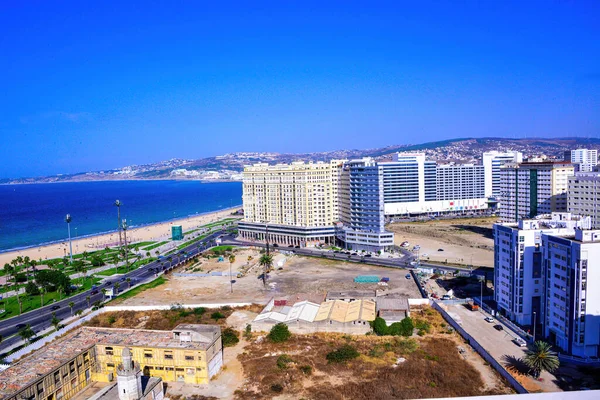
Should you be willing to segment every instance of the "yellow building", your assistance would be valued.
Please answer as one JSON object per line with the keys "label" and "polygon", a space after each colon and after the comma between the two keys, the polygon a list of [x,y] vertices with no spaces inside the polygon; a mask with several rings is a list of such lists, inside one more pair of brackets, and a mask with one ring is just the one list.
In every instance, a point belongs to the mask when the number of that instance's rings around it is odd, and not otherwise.
{"label": "yellow building", "polygon": [[72,397],[93,381],[108,382],[116,381],[116,368],[122,362],[121,357],[124,348],[128,347],[131,351],[134,361],[140,365],[144,375],[161,378],[164,382],[182,382],[194,384],[205,384],[221,369],[223,361],[220,326],[188,324],[178,326],[172,331],[101,328],[83,327],[48,345],[12,365],[0,373],[0,399],[19,400],[23,399],[38,400],[66,400]]}

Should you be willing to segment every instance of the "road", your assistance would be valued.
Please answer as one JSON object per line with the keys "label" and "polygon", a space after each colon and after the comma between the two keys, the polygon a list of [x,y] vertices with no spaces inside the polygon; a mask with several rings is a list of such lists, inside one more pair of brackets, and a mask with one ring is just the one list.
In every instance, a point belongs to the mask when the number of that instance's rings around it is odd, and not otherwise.
{"label": "road", "polygon": [[[209,246],[202,246],[197,242],[186,247],[169,256],[173,256],[173,265],[161,267],[160,262],[166,259],[154,261],[131,272],[117,276],[108,277],[103,283],[99,284],[94,295],[92,289],[86,291],[40,308],[0,322],[0,334],[4,339],[0,345],[0,351],[13,345],[22,340],[17,334],[20,329],[28,324],[37,333],[51,326],[52,314],[54,311],[58,319],[62,320],[71,316],[70,302],[76,303],[72,311],[74,315],[79,310],[84,310],[88,308],[87,296],[91,296],[90,305],[97,301],[104,301],[104,296],[101,291],[102,288],[111,288],[117,281],[123,289],[127,286],[126,279],[130,278],[136,284],[152,278],[160,269],[167,270],[206,250]],[[201,242],[210,242],[226,231],[219,229],[205,238]]]}

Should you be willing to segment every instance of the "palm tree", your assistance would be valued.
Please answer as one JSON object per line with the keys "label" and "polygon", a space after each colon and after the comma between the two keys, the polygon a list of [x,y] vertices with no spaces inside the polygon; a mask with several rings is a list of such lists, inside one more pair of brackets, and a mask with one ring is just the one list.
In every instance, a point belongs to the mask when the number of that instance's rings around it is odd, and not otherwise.
{"label": "palm tree", "polygon": [[24,328],[19,331],[19,337],[20,335],[22,339],[28,341],[26,342],[30,342],[30,340],[34,335],[35,337],[35,332],[34,332],[29,324],[27,324]]}
{"label": "palm tree", "polygon": [[150,251],[146,251],[146,257],[149,258],[151,257],[151,255]]}
{"label": "palm tree", "polygon": [[132,278],[128,277],[127,276],[126,281],[128,285],[129,290],[131,287],[131,279]]}
{"label": "palm tree", "polygon": [[87,295],[89,296],[86,296],[87,305],[88,309],[90,306],[91,296]]}
{"label": "palm tree", "polygon": [[118,292],[120,286],[119,282],[117,282],[114,284],[114,288],[115,294],[114,292],[115,296]]}
{"label": "palm tree", "polygon": [[54,327],[56,332],[57,331],[58,331],[60,327],[60,319],[57,318],[55,312],[52,313],[52,318],[51,323]]}
{"label": "palm tree", "polygon": [[105,288],[101,289],[101,291],[104,297],[103,299],[103,301],[106,296],[107,290],[108,289]]}
{"label": "palm tree", "polygon": [[76,304],[72,301],[70,302],[69,302],[68,306],[70,307],[71,315],[72,317],[73,315],[73,309],[75,305]]}
{"label": "palm tree", "polygon": [[232,286],[233,282],[232,275],[232,263],[235,262],[235,256],[236,255],[232,254],[229,256],[230,268],[230,276],[229,274],[230,280],[230,292],[233,293],[233,289]]}
{"label": "palm tree", "polygon": [[159,250],[156,250],[155,253],[157,257],[161,254],[160,253]]}
{"label": "palm tree", "polygon": [[112,258],[112,260],[115,266],[115,274],[119,273],[118,272],[118,265],[119,259],[118,254],[114,254]]}
{"label": "palm tree", "polygon": [[11,264],[7,263],[5,263],[3,268],[5,273],[6,279],[6,281],[7,291],[10,286],[10,279],[12,274],[14,270],[14,268]]}
{"label": "palm tree", "polygon": [[538,378],[542,371],[552,372],[559,367],[560,363],[557,353],[551,350],[551,345],[542,341],[538,341],[534,343],[534,350],[527,350],[523,360],[530,369],[534,377]]}
{"label": "palm tree", "polygon": [[264,253],[261,257],[259,261],[259,265],[263,266],[263,285],[267,286],[266,285],[266,276],[268,272],[272,266],[273,261],[273,257],[271,255]]}

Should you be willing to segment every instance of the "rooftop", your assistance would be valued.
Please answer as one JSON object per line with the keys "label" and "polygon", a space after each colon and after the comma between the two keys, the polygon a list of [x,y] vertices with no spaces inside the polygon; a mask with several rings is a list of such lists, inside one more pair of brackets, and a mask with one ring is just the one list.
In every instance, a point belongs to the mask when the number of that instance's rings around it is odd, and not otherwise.
{"label": "rooftop", "polygon": [[376,290],[348,290],[346,291],[331,291],[327,292],[326,299],[330,300],[339,299],[352,298],[356,299],[367,298],[376,298]]}
{"label": "rooftop", "polygon": [[390,311],[397,311],[401,310],[402,311],[409,310],[409,304],[407,298],[397,298],[379,297],[376,304],[377,308],[377,311],[383,310]]}
{"label": "rooftop", "polygon": [[[196,349],[207,350],[211,343],[201,342],[183,342],[174,338],[173,331],[82,327],[54,341],[16,362],[5,370],[0,372],[0,399],[25,388],[39,379],[68,362],[79,354],[93,347],[97,344],[107,345],[167,348]],[[207,325],[194,325],[198,327],[207,327],[205,331],[220,331],[220,327]]]}
{"label": "rooftop", "polygon": [[327,320],[331,320],[339,322],[351,322],[357,320],[362,320],[371,321],[375,319],[375,302],[370,300],[359,300],[351,302],[347,302],[340,300],[336,300],[332,301],[327,301],[321,304],[317,313],[314,319],[315,322]]}

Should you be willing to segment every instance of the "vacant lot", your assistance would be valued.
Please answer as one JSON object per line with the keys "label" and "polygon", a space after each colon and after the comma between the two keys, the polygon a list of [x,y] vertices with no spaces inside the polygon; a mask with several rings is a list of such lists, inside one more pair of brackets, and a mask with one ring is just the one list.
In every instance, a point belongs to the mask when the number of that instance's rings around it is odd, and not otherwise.
{"label": "vacant lot", "polygon": [[[356,399],[403,399],[503,394],[512,392],[492,369],[454,333],[449,333],[440,315],[426,307],[422,312],[416,311],[415,318],[426,319],[432,326],[431,333],[410,338],[396,337],[356,336],[328,333],[321,333],[309,335],[293,335],[288,342],[275,344],[262,337],[257,337],[244,348],[244,352],[239,357],[243,370],[245,381],[239,390],[235,392],[237,399],[291,399],[304,398],[329,400]],[[347,345],[358,351],[359,356],[347,362],[329,363],[325,355]]]}
{"label": "vacant lot", "polygon": [[493,248],[492,225],[497,218],[473,218],[469,219],[435,220],[423,222],[397,223],[389,224],[387,228],[396,233],[395,241],[398,245],[405,241],[409,241],[411,249],[416,244],[421,246],[419,253],[421,259],[456,264],[493,267]]}
{"label": "vacant lot", "polygon": [[[196,264],[176,270],[174,274],[169,274],[167,283],[145,291],[123,303],[129,305],[148,305],[182,303],[189,304],[236,302],[266,303],[272,297],[303,293],[324,295],[330,290],[365,289],[377,289],[382,290],[395,289],[408,298],[419,298],[419,292],[413,280],[405,278],[407,270],[388,268],[316,258],[296,256],[289,256],[274,252],[274,270],[269,274],[266,287],[261,280],[262,269],[258,264],[259,254],[257,250],[242,248],[233,249],[235,260],[231,266],[234,275],[238,273],[244,275],[235,279],[232,294],[228,276],[200,276],[199,274],[215,272],[229,273],[228,255],[224,256],[220,262],[218,257],[208,259],[203,258]],[[391,278],[388,286],[373,284],[358,284],[353,281],[357,275],[374,275]],[[176,276],[184,272],[187,276]]]}

